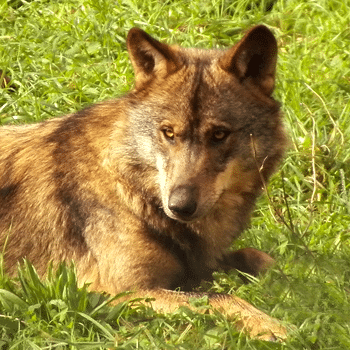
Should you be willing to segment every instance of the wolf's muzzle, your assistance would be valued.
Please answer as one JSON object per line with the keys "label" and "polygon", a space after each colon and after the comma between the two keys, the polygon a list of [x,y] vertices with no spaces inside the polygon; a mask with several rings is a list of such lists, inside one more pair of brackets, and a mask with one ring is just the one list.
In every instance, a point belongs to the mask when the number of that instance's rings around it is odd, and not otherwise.
{"label": "wolf's muzzle", "polygon": [[184,186],[179,186],[174,189],[169,196],[168,207],[173,214],[180,219],[189,220],[194,213],[195,213],[197,209],[198,199],[198,191],[195,186],[187,185],[182,185]]}

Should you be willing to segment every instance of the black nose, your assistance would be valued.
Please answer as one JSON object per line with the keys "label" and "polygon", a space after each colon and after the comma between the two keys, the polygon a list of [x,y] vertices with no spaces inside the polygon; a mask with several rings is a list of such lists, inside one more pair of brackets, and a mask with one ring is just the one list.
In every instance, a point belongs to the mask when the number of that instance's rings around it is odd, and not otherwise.
{"label": "black nose", "polygon": [[193,186],[178,186],[171,192],[168,203],[168,207],[174,214],[183,218],[188,218],[192,216],[195,212],[197,208],[197,189]]}

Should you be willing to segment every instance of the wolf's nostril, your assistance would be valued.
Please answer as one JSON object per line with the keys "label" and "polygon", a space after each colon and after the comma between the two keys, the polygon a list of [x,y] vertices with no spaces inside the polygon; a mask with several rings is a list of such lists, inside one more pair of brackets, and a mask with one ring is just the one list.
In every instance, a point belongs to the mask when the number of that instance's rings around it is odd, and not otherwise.
{"label": "wolf's nostril", "polygon": [[190,217],[196,211],[197,207],[197,198],[196,191],[195,187],[191,186],[179,186],[173,190],[169,198],[168,207],[173,213],[183,217]]}

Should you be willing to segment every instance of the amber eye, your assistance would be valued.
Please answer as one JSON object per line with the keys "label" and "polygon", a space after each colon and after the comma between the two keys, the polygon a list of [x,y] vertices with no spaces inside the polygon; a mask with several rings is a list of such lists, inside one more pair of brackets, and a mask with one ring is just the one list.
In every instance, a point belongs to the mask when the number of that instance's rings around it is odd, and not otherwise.
{"label": "amber eye", "polygon": [[215,130],[212,136],[213,141],[215,142],[219,142],[224,140],[229,135],[229,131],[223,130],[217,130],[216,132]]}
{"label": "amber eye", "polygon": [[173,129],[169,128],[165,128],[162,130],[164,135],[166,139],[171,140],[175,139],[174,138],[174,133]]}

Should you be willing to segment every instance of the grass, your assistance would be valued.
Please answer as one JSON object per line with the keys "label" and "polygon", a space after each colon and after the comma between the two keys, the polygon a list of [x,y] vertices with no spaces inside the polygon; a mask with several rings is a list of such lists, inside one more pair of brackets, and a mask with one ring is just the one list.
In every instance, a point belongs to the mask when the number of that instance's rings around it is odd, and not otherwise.
{"label": "grass", "polygon": [[125,37],[132,26],[140,27],[161,40],[197,47],[227,47],[240,38],[243,31],[255,24],[267,24],[277,36],[279,45],[278,79],[275,96],[281,102],[290,139],[290,147],[280,171],[274,176],[268,188],[268,195],[260,199],[250,227],[236,243],[236,247],[252,246],[270,253],[278,262],[277,266],[265,276],[245,286],[235,274],[216,274],[214,283],[206,287],[211,292],[235,292],[271,315],[296,326],[296,330],[283,345],[247,339],[219,314],[212,315],[200,314],[184,309],[170,315],[157,314],[150,308],[138,304],[133,308],[123,302],[111,308],[106,297],[76,288],[74,269],[63,266],[56,272],[51,271],[47,280],[40,281],[30,265],[22,269],[18,279],[12,279],[0,270],[0,349],[235,349],[350,349],[350,125],[350,68],[349,64],[350,22],[350,0],[277,0],[270,11],[266,11],[272,1],[220,0],[167,1],[145,0],[117,0],[5,1],[0,2],[0,68],[12,78],[17,90],[0,89],[0,124],[15,123],[30,123],[72,112],[92,103],[121,95],[132,86],[133,74],[126,50]]}

